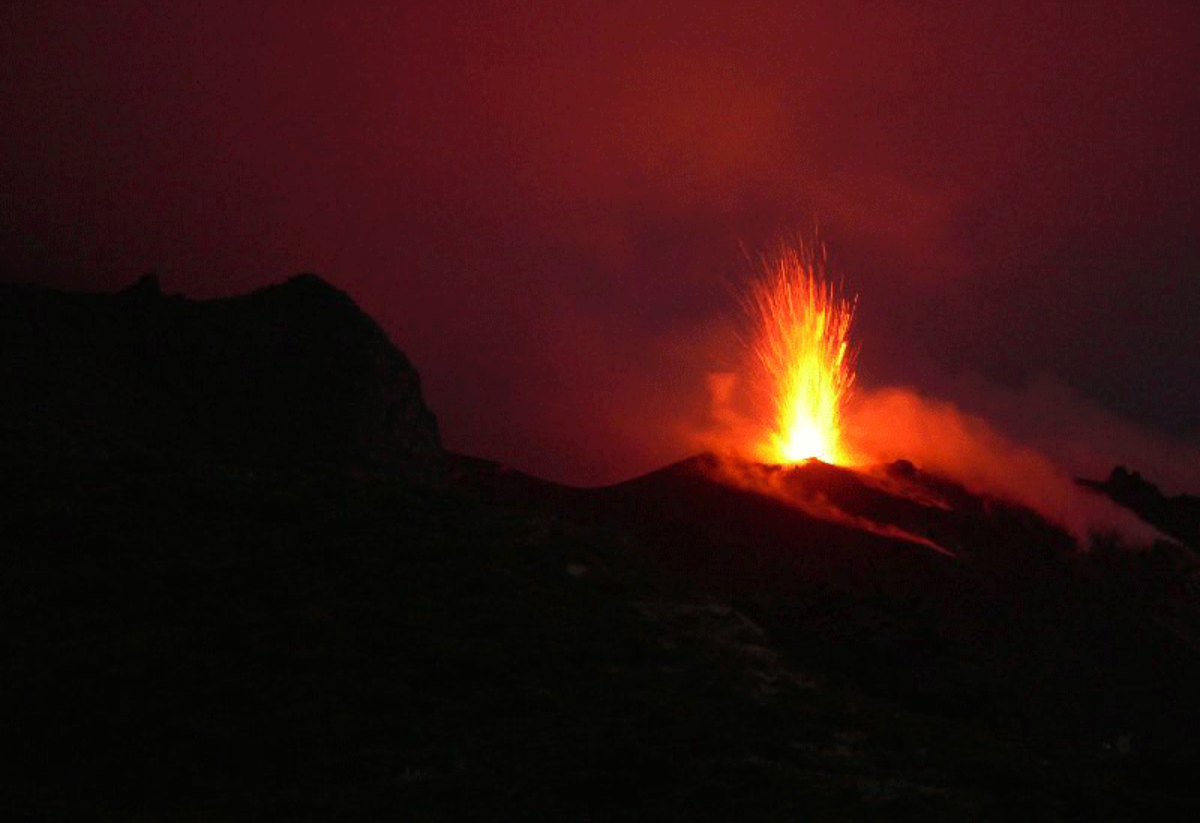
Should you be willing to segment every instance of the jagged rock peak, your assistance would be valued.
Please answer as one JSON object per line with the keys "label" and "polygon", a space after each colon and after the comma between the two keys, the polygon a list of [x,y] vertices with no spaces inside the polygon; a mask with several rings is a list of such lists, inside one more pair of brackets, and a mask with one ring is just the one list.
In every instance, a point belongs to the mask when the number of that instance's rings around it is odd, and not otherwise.
{"label": "jagged rock peak", "polygon": [[163,294],[159,278],[156,273],[149,273],[140,278],[120,292],[122,296],[138,298],[161,298]]}
{"label": "jagged rock peak", "polygon": [[0,417],[30,423],[45,422],[165,447],[254,461],[370,466],[410,474],[439,474],[446,463],[435,420],[422,398],[418,373],[380,327],[343,292],[314,274],[306,273],[242,296],[205,300],[164,298],[156,276],[148,275],[118,294],[85,295],[5,286],[0,291],[0,325],[8,330],[0,344],[0,379],[10,388],[0,399]]}

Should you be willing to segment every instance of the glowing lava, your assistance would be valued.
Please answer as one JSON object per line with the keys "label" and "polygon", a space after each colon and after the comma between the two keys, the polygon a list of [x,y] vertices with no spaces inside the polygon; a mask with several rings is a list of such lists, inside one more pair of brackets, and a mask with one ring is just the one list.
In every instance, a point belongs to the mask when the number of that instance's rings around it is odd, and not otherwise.
{"label": "glowing lava", "polygon": [[813,457],[827,463],[847,465],[851,458],[843,442],[842,413],[854,385],[853,358],[849,335],[856,302],[839,296],[825,277],[823,252],[820,260],[806,250],[785,249],[765,263],[763,276],[753,284],[745,302],[753,330],[749,343],[759,372],[758,379],[772,406],[771,418],[761,439],[753,448],[758,458],[770,463],[796,463]]}

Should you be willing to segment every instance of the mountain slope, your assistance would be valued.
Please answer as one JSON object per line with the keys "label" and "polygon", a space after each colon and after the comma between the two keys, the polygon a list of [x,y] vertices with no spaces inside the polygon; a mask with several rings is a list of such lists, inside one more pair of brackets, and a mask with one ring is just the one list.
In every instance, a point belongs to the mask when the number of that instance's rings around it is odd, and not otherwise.
{"label": "mountain slope", "polygon": [[[879,698],[944,717],[966,719],[1048,745],[1078,747],[1085,757],[1118,736],[1164,775],[1197,758],[1190,731],[1200,719],[1200,572],[1192,551],[1166,542],[1139,552],[1104,543],[1082,552],[1066,534],[1023,507],[970,494],[954,484],[901,463],[868,475],[815,462],[792,468],[726,465],[712,456],[700,456],[609,488],[549,491],[530,482],[509,499],[572,519],[636,534],[650,556],[672,575],[729,600],[761,625],[782,651]],[[482,494],[494,493],[495,480],[475,480]]]}
{"label": "mountain slope", "polygon": [[1175,774],[1149,783],[1137,775],[1143,759],[1105,754],[1105,739],[1048,747],[1017,731],[918,705],[901,690],[867,690],[822,656],[787,647],[740,612],[645,563],[645,544],[620,532],[479,501],[465,491],[318,472],[186,462],[168,453],[116,446],[101,454],[76,442],[34,441],[3,431],[0,470],[24,482],[7,490],[2,527],[7,538],[0,611],[14,632],[2,665],[10,744],[18,745],[20,768],[5,773],[5,795],[25,819],[326,819],[335,818],[639,819],[982,820],[1121,820],[1134,813],[1181,817],[1195,798]]}
{"label": "mountain slope", "polygon": [[481,460],[445,455],[408,362],[343,294],[305,276],[251,296],[199,303],[160,295],[151,283],[118,297],[0,289],[3,374],[15,390],[0,401],[0,618],[8,629],[0,668],[14,768],[0,786],[20,819],[414,819],[1065,820],[1186,819],[1200,801],[1195,788],[1200,589],[1192,552],[1165,543],[1139,555],[1111,545],[1079,555],[1063,534],[1021,508],[978,498],[902,463],[871,476],[814,463],[797,468],[742,467],[767,489],[730,484],[710,458],[697,458],[606,489],[571,489]]}

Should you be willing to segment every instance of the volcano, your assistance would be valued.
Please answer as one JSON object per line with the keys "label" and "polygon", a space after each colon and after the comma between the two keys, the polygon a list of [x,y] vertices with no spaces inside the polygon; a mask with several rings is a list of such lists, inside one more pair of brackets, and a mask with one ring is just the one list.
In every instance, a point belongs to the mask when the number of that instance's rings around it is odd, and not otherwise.
{"label": "volcano", "polygon": [[1194,498],[1167,498],[1125,470],[1081,490],[1127,506],[1170,537],[1136,548],[1109,536],[1086,544],[1024,505],[980,493],[905,460],[851,468],[809,459],[783,465],[705,453],[612,486],[576,489],[443,448],[414,369],[346,295],[309,275],[244,298],[204,302],[164,296],[150,284],[125,295],[77,295],[9,287],[0,296],[7,323],[0,363],[12,392],[0,406],[5,623],[15,630],[3,671],[13,734],[25,754],[7,789],[30,818],[78,815],[327,819],[333,817],[672,819],[1052,820],[1185,819],[1199,802],[1193,777],[1200,764],[1200,577],[1192,528]]}
{"label": "volcano", "polygon": [[[965,684],[1010,690],[1048,713],[1043,719],[1082,733],[1098,704],[1129,712],[1144,697],[1117,697],[1118,683],[1096,675],[1113,667],[1124,672],[1156,672],[1166,665],[1190,668],[1200,636],[1167,616],[1173,609],[1192,610],[1197,582],[1193,548],[1168,540],[1138,551],[1101,542],[1085,550],[1066,532],[1020,505],[972,494],[961,486],[900,461],[868,472],[811,461],[791,466],[729,463],[706,453],[612,487],[570,490],[476,463],[464,476],[488,499],[520,505],[636,535],[658,564],[675,576],[735,602],[785,645],[801,644],[808,655],[816,647],[893,695],[902,690],[984,716],[1009,712]],[[1152,617],[1126,595],[1149,585],[1164,612]],[[1072,695],[1069,707],[1057,703],[1064,694]],[[1190,702],[1185,688],[1174,699]]]}

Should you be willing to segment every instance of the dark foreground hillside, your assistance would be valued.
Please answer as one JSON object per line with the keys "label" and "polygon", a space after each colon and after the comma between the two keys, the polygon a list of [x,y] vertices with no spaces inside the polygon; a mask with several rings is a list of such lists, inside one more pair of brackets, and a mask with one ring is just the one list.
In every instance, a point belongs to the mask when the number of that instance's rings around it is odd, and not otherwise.
{"label": "dark foreground hillside", "polygon": [[1195,801],[1193,781],[1143,775],[1120,739],[1091,748],[1042,746],[969,719],[945,717],[856,689],[815,661],[783,656],[755,625],[726,605],[671,583],[644,562],[637,540],[475,500],[463,490],[300,470],[250,469],[118,444],[79,441],[66,432],[5,428],[0,432],[5,570],[0,598],[9,651],[2,659],[7,738],[22,766],[4,777],[21,820],[496,819],[1112,820],[1182,816]]}
{"label": "dark foreground hillside", "polygon": [[[573,490],[443,451],[414,368],[349,297],[311,275],[241,297],[201,302],[159,293],[150,280],[120,295],[79,295],[5,285],[0,297],[0,597],[3,739],[16,767],[0,773],[3,820],[579,820],[1034,821],[1194,819],[1200,763],[1200,575],[1193,550],[1165,542],[1137,554],[1111,544],[1080,556],[1067,536],[1024,509],[972,496],[905,463],[882,479],[819,464],[754,469],[861,519],[838,524],[716,479],[699,457],[607,489]],[[1174,533],[1189,534],[1192,499],[1167,500],[1140,485],[1109,485],[1103,491]]]}

